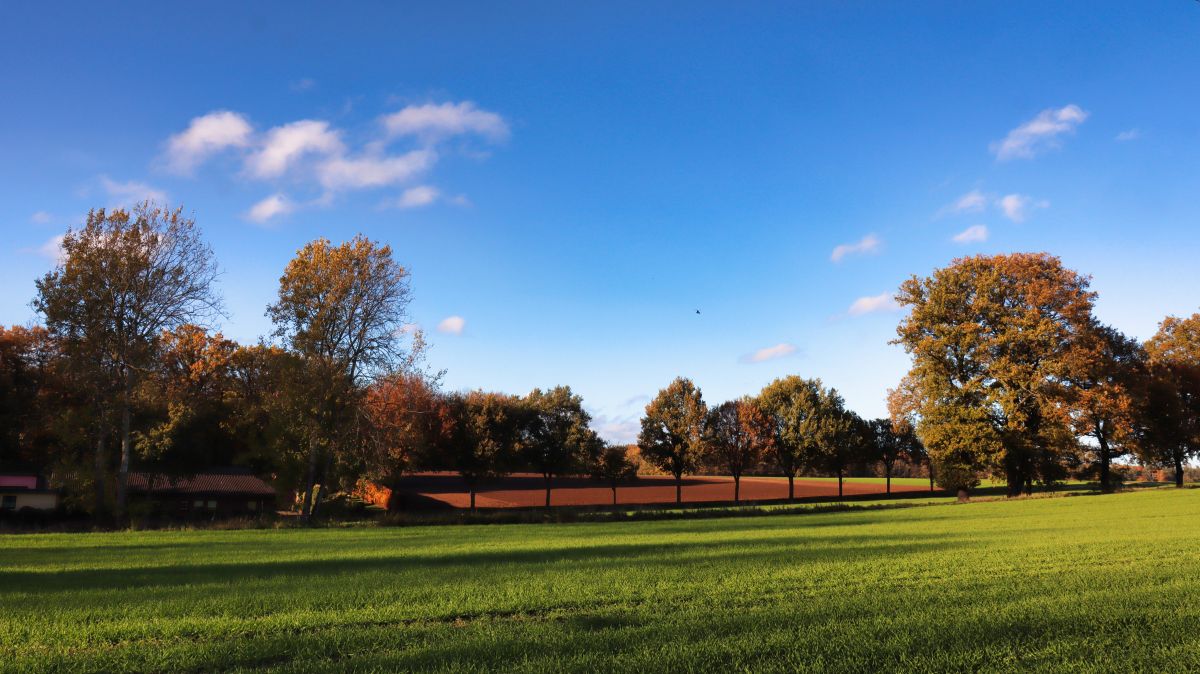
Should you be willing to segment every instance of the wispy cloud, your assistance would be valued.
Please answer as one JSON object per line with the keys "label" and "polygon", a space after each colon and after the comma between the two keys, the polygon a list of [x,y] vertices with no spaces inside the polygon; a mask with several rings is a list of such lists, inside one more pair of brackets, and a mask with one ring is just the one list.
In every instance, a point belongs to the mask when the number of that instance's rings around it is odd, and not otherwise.
{"label": "wispy cloud", "polygon": [[414,150],[399,156],[362,156],[353,158],[341,157],[333,157],[319,165],[318,170],[319,181],[325,188],[331,190],[360,189],[386,186],[405,182],[425,172],[436,160],[436,154],[429,150]]}
{"label": "wispy cloud", "polygon": [[878,295],[861,297],[855,300],[846,312],[852,316],[859,316],[871,313],[896,311],[900,308],[891,293],[883,293]]}
{"label": "wispy cloud", "polygon": [[312,90],[316,85],[316,81],[311,78],[301,78],[290,83],[289,87],[293,92],[300,93]]}
{"label": "wispy cloud", "polygon": [[[273,183],[278,193],[250,207],[245,216],[262,222],[290,210],[329,204],[346,192],[412,184],[434,169],[443,154],[466,153],[470,150],[457,144],[442,149],[437,144],[459,136],[472,136],[493,142],[505,140],[510,133],[507,122],[499,115],[467,101],[408,106],[383,118],[360,143],[349,143],[346,138],[362,138],[362,134],[347,134],[324,120],[308,119],[289,122],[258,133],[242,114],[220,109],[192,120],[187,129],[167,139],[165,157],[168,168],[179,173],[190,173],[205,161],[223,151],[236,152],[243,166],[236,177]],[[406,209],[440,201],[465,205],[469,203],[463,195],[450,197],[427,185],[412,185],[392,205]],[[301,80],[292,87],[301,90],[313,87],[312,80]],[[391,146],[409,144],[407,151],[395,152]],[[282,192],[299,192],[303,198],[295,199]]]}
{"label": "wispy cloud", "polygon": [[880,249],[882,245],[882,241],[874,234],[868,234],[859,241],[854,243],[837,245],[833,250],[830,257],[832,261],[837,262],[848,256],[859,254],[877,253]]}
{"label": "wispy cloud", "polygon": [[1073,103],[1058,109],[1046,109],[1033,118],[1010,131],[1004,139],[991,143],[990,150],[996,155],[997,161],[1006,161],[1018,158],[1032,158],[1044,150],[1057,147],[1061,144],[1059,136],[1072,133],[1090,114]]}
{"label": "wispy cloud", "polygon": [[47,224],[53,221],[53,217],[49,212],[43,211],[37,211],[30,216],[30,221],[35,224]]}
{"label": "wispy cloud", "polygon": [[117,182],[102,174],[99,178],[101,186],[114,202],[113,206],[126,207],[138,202],[150,201],[164,205],[167,201],[167,196],[165,192],[140,181]]}
{"label": "wispy cloud", "polygon": [[763,348],[742,357],[741,361],[747,363],[759,363],[767,361],[786,357],[797,353],[797,347],[789,343],[780,343],[773,346]]}
{"label": "wispy cloud", "polygon": [[1143,135],[1140,129],[1136,128],[1132,128],[1119,133],[1115,136],[1115,140],[1119,142],[1127,142],[1139,139]]}
{"label": "wispy cloud", "polygon": [[253,131],[248,121],[241,115],[232,111],[219,110],[192,119],[186,130],[170,137],[166,144],[166,166],[173,172],[181,174],[189,174],[208,157],[228,148],[242,148],[249,145]]}
{"label": "wispy cloud", "polygon": [[254,204],[245,215],[247,219],[260,224],[265,223],[274,218],[292,212],[296,207],[284,194],[276,193]]}
{"label": "wispy cloud", "polygon": [[508,125],[500,115],[478,108],[473,102],[466,101],[458,103],[411,105],[381,118],[389,137],[414,136],[428,143],[436,142],[452,136],[467,134],[475,134],[495,142],[506,140],[510,133]]}
{"label": "wispy cloud", "polygon": [[1034,201],[1032,197],[1024,195],[1013,193],[1004,196],[997,200],[997,205],[1008,219],[1018,223],[1022,222],[1028,217],[1030,208],[1048,208],[1049,202],[1045,200]]}
{"label": "wispy cloud", "polygon": [[631,444],[636,442],[641,429],[640,414],[618,415],[611,415],[595,411],[589,409],[592,419],[590,427],[605,440],[618,444]]}
{"label": "wispy cloud", "polygon": [[64,251],[62,245],[65,235],[59,234],[50,239],[37,249],[38,254],[51,260],[56,264],[60,264],[64,259]]}
{"label": "wispy cloud", "polygon": [[465,319],[460,316],[454,315],[446,318],[439,322],[437,326],[438,331],[445,334],[461,335],[465,327]]}
{"label": "wispy cloud", "polygon": [[316,120],[301,120],[273,128],[268,131],[259,149],[246,160],[246,169],[250,175],[257,178],[273,178],[281,176],[308,154],[331,155],[342,153],[345,148],[341,141],[339,132],[331,128],[327,122]]}
{"label": "wispy cloud", "polygon": [[953,215],[965,213],[975,213],[982,212],[987,206],[989,199],[983,192],[978,189],[974,189],[961,196],[953,202],[944,207],[939,211],[938,215]]}
{"label": "wispy cloud", "polygon": [[395,206],[402,209],[406,209],[417,208],[431,205],[441,197],[441,193],[437,188],[426,185],[420,185],[405,190],[395,202]]}
{"label": "wispy cloud", "polygon": [[970,227],[952,237],[952,240],[957,243],[963,244],[987,241],[989,234],[988,229],[986,225],[979,224]]}

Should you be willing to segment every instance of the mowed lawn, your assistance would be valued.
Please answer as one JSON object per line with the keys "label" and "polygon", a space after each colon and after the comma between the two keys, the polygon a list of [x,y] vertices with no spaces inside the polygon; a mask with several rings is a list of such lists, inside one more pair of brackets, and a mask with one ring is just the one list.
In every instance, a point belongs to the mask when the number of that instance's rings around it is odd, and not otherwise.
{"label": "mowed lawn", "polygon": [[410,669],[576,671],[644,670],[875,671],[909,668],[927,671],[1074,670],[1200,670],[1200,491],[1190,489],[885,510],[723,519],[570,524],[0,536],[0,669],[7,671],[398,671]]}

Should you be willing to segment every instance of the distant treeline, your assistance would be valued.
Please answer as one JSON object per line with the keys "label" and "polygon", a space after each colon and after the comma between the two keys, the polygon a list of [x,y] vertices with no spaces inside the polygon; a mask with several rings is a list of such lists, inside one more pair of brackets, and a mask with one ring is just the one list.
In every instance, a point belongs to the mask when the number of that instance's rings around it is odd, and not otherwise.
{"label": "distant treeline", "polygon": [[847,475],[854,466],[878,465],[885,476],[923,464],[942,486],[967,493],[985,475],[1004,479],[1014,494],[1091,470],[1106,488],[1114,486],[1113,461],[1130,454],[1145,466],[1172,468],[1180,485],[1186,463],[1200,451],[1200,316],[1165,319],[1155,336],[1143,345],[1096,320],[1088,280],[1045,253],[970,257],[903,284],[896,299],[909,310],[895,340],[913,356],[913,369],[888,396],[889,419],[865,420],[846,408],[840,395],[819,380],[790,376],[774,380],[755,396],[708,406],[693,381],[676,378],[647,405],[635,451],[600,440],[580,397],[564,386],[518,396],[486,391],[446,392],[424,362],[424,336],[408,323],[409,275],[387,247],[360,236],[339,245],[320,238],[300,249],[281,275],[277,298],[266,310],[275,330],[258,344],[241,345],[209,329],[224,312],[214,286],[217,266],[192,217],[147,203],[130,210],[92,211],[83,225],[64,234],[60,263],[38,282],[34,303],[43,325],[0,329],[0,467],[17,465],[45,472],[73,508],[118,521],[127,517],[128,475],[134,470],[184,475],[217,466],[246,466],[299,496],[299,513],[310,518],[332,494],[351,492],[364,480],[388,487],[417,469],[455,471],[472,494],[488,479],[509,472],[535,472],[545,477],[547,504],[556,476],[589,473],[613,486],[635,473],[639,460],[677,479],[702,470],[740,476],[751,473]]}

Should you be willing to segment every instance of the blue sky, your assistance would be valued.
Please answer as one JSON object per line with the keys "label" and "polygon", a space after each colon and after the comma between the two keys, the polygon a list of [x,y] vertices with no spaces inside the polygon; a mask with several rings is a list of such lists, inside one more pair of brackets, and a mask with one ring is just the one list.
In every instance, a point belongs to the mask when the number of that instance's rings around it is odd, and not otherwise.
{"label": "blue sky", "polygon": [[115,206],[151,195],[191,209],[218,256],[230,316],[219,327],[246,342],[270,331],[263,313],[283,267],[298,247],[319,235],[341,241],[359,232],[391,245],[413,275],[412,319],[430,333],[430,366],[446,370],[445,386],[515,392],[566,383],[582,394],[609,438],[629,440],[645,400],[678,374],[694,378],[712,402],[752,392],[781,374],[819,375],[863,415],[882,415],[884,391],[905,373],[908,358],[888,342],[900,317],[887,299],[901,281],[965,254],[1046,250],[1094,277],[1100,318],[1145,339],[1164,315],[1200,309],[1200,86],[1200,3],[1184,0],[1092,2],[724,3],[364,3],[340,11],[305,3],[203,3],[194,10],[166,4],[7,4],[0,12],[0,284],[0,323],[31,323],[33,281],[53,265],[54,239],[93,206]]}

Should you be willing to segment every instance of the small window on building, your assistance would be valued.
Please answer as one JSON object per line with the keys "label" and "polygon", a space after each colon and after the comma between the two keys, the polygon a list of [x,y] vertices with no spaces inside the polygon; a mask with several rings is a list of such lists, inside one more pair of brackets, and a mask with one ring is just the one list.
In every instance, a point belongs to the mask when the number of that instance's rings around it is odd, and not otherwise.
{"label": "small window on building", "polygon": [[249,511],[256,511],[258,507],[258,503],[255,501],[249,501],[247,505]]}
{"label": "small window on building", "polygon": [[217,501],[215,500],[209,500],[207,503],[207,507],[210,509],[216,509],[217,505]]}
{"label": "small window on building", "polygon": [[202,500],[195,500],[193,504],[194,509],[195,508],[203,508],[205,504],[206,503]]}
{"label": "small window on building", "polygon": [[0,502],[0,509],[10,511],[16,509],[16,495],[12,494],[5,494]]}

